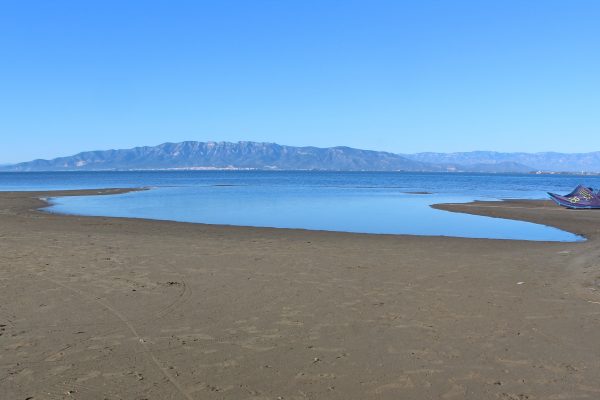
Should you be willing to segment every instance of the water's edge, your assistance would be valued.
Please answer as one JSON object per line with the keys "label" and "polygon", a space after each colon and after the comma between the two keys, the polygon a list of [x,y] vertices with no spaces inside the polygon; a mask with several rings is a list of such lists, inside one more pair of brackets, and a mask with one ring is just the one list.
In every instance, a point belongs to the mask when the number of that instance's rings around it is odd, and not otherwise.
{"label": "water's edge", "polygon": [[[74,216],[96,218],[100,217],[105,218],[134,219],[150,221],[166,221],[174,223],[229,227],[270,229],[277,230],[308,231],[381,236],[379,235],[392,236],[431,237],[478,240],[503,240],[533,242],[544,243],[583,243],[589,239],[584,235],[570,231],[558,226],[539,223],[517,218],[505,218],[492,215],[479,215],[488,218],[494,218],[502,220],[510,220],[523,222],[556,229],[575,236],[576,240],[570,241],[535,240],[500,238],[485,238],[467,237],[444,235],[424,235],[405,233],[388,233],[356,232],[335,230],[260,226],[248,225],[220,224],[201,222],[130,216],[125,217],[121,216],[116,216],[81,214],[50,210],[50,208],[56,205],[55,199],[70,197],[80,197],[104,195],[108,196],[143,191],[153,190],[156,187],[140,187],[136,188],[116,188],[80,190],[53,191],[49,191],[48,194],[55,192],[60,193],[58,196],[36,197],[45,204],[36,211],[56,215]],[[473,215],[477,215],[459,210],[448,210],[436,206],[446,206],[456,204],[469,205],[477,200],[469,200],[462,203],[437,203],[429,205],[429,207],[445,212]],[[529,199],[500,199],[496,200],[486,200],[486,202],[500,203],[511,200],[528,201],[536,201]]]}

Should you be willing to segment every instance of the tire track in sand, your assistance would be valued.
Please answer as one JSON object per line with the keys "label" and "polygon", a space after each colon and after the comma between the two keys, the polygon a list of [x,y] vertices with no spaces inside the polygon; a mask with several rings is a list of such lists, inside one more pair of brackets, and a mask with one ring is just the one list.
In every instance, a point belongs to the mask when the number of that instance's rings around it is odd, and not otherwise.
{"label": "tire track in sand", "polygon": [[142,346],[147,357],[149,357],[159,370],[171,383],[184,398],[188,400],[194,400],[191,396],[160,363],[143,338],[138,333],[134,326],[130,323],[128,319],[116,309],[109,304],[101,300],[88,295],[80,290],[67,286],[61,282],[45,276],[40,273],[36,274],[43,279],[63,288],[73,292],[77,294],[83,298],[98,304],[107,310],[122,322],[138,340],[138,342]]}

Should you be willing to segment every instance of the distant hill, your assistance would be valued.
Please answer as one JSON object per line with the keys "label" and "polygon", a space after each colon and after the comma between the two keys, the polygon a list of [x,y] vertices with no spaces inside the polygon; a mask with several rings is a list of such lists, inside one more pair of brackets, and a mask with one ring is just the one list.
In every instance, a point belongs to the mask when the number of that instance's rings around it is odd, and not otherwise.
{"label": "distant hill", "polygon": [[37,160],[11,165],[0,166],[0,171],[146,170],[185,169],[226,169],[372,171],[472,172],[505,173],[527,173],[540,170],[562,172],[600,172],[600,152],[577,154],[547,153],[503,153],[483,151],[456,153],[432,153],[400,154],[343,147],[322,148],[285,146],[273,143],[243,142],[207,142],[187,141],[179,143],[166,143],[156,146],[148,146],[129,149],[84,152],[71,156],[45,160]]}
{"label": "distant hill", "polygon": [[458,164],[466,167],[477,165],[490,165],[504,163],[511,163],[529,167],[531,169],[538,171],[579,172],[600,172],[600,152],[580,153],[575,153],[571,154],[552,152],[530,153],[505,153],[486,151],[475,151],[473,152],[443,153],[428,153],[406,154],[403,156],[412,160],[426,163],[443,164]]}
{"label": "distant hill", "polygon": [[[448,165],[455,166],[459,172],[469,172],[492,173],[527,173],[534,172],[534,168],[516,162],[504,161],[506,162],[488,163],[484,163],[462,164],[452,163],[448,164],[444,163],[439,165]],[[451,167],[446,169],[451,169]]]}

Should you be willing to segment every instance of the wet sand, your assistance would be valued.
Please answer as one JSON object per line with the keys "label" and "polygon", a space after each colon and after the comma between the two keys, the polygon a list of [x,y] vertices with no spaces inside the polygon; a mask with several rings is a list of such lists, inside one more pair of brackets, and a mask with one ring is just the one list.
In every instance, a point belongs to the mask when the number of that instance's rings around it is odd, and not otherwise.
{"label": "wet sand", "polygon": [[148,220],[52,215],[36,210],[46,204],[37,197],[98,194],[93,191],[40,193],[0,193],[0,399],[532,399],[599,399],[600,391],[600,212],[565,210],[545,201],[478,202],[469,204],[435,206],[445,210],[540,222],[587,236],[585,243],[554,243],[437,237],[394,236],[202,225]]}

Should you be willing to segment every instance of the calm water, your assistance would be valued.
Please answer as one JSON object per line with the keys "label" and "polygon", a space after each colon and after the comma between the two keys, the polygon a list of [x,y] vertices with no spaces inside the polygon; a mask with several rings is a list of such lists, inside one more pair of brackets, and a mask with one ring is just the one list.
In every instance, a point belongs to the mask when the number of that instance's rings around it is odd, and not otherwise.
{"label": "calm water", "polygon": [[[150,191],[111,196],[67,197],[56,199],[51,211],[87,215],[137,217],[206,223],[375,233],[432,235],[510,239],[568,241],[581,240],[577,236],[557,229],[530,223],[447,212],[431,209],[430,204],[446,202],[466,202],[476,199],[527,198],[546,198],[546,191],[567,192],[580,183],[600,187],[600,177],[473,174],[285,172],[224,171],[163,171],[159,172],[65,172],[43,173],[0,173],[0,190],[41,190],[114,187],[153,187]],[[428,196],[406,192],[432,192]]]}

